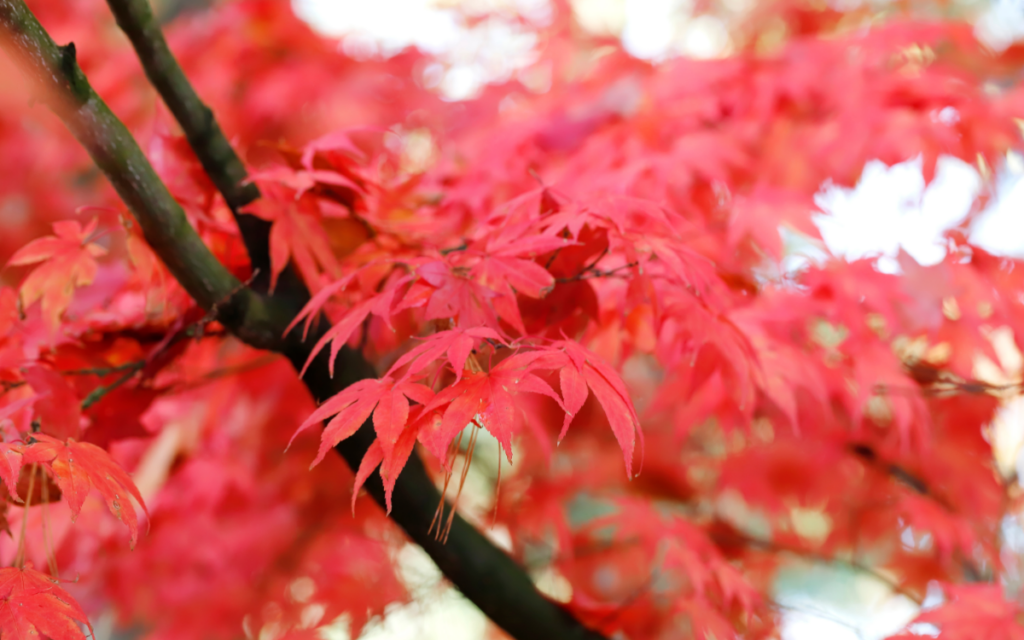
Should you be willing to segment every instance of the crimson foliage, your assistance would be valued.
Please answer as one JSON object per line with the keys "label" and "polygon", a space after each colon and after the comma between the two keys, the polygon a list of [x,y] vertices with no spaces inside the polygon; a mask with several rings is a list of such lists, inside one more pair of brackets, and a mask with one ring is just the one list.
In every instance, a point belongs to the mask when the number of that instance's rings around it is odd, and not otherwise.
{"label": "crimson foliage", "polygon": [[[814,196],[825,183],[852,187],[867,161],[921,159],[929,181],[941,156],[955,156],[987,170],[1020,146],[1022,49],[991,53],[961,21],[922,21],[908,1],[882,21],[863,10],[840,13],[793,0],[764,3],[733,28],[734,53],[716,60],[671,59],[656,65],[629,57],[615,42],[582,33],[561,1],[543,25],[521,20],[539,42],[531,71],[551,76],[543,92],[513,78],[468,101],[447,102],[425,85],[431,59],[416,52],[357,61],[301,23],[282,0],[236,0],[176,19],[166,30],[185,71],[245,156],[263,196],[247,210],[270,223],[271,286],[290,263],[314,295],[289,331],[302,332],[323,312],[333,325],[313,351],[358,348],[379,372],[315,406],[287,361],[242,345],[196,307],[144,241],[117,199],[54,117],[25,103],[29,90],[13,81],[0,97],[0,253],[8,261],[0,294],[1,472],[7,532],[0,544],[0,636],[84,638],[86,615],[109,609],[155,638],[307,637],[346,613],[354,635],[387,605],[410,598],[393,562],[404,536],[359,490],[378,467],[389,496],[409,457],[419,449],[451,498],[476,480],[478,496],[462,510],[479,527],[507,534],[515,559],[569,585],[553,593],[587,627],[628,638],[774,638],[782,615],[773,598],[775,577],[794,559],[848,565],[918,603],[931,583],[943,585],[947,604],[927,612],[900,638],[937,627],[944,638],[1024,638],[1020,608],[996,586],[1014,592],[1020,569],[1002,537],[1020,512],[1017,477],[995,462],[993,423],[1001,406],[1019,391],[1024,330],[1024,265],[973,246],[965,238],[974,214],[946,235],[947,258],[927,268],[904,256],[900,275],[881,273],[872,262],[826,257],[787,271],[781,230],[816,237]],[[102,2],[38,1],[32,7],[59,42],[73,41],[93,85],[131,129],[215,256],[243,281],[253,275],[230,211],[155,96]],[[370,420],[376,436],[355,477],[330,450]],[[446,514],[438,512],[436,536],[447,536]],[[107,504],[85,500],[94,488]]]}

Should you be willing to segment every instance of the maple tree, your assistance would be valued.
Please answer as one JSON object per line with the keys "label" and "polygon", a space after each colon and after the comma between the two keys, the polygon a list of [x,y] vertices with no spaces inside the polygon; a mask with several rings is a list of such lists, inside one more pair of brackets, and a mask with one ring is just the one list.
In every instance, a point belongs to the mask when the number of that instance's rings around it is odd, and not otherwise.
{"label": "maple tree", "polygon": [[[899,274],[829,256],[784,269],[791,252],[779,231],[817,238],[815,195],[825,183],[852,187],[870,159],[893,163],[920,156],[927,181],[944,155],[990,170],[1022,145],[1024,47],[989,51],[963,20],[924,20],[934,3],[897,2],[883,21],[865,5],[841,11],[798,0],[765,1],[740,18],[712,2],[697,5],[731,24],[734,52],[717,60],[674,58],[655,64],[631,58],[615,40],[581,31],[567,2],[554,1],[546,20],[510,17],[536,36],[536,58],[522,76],[487,86],[473,100],[447,101],[426,81],[432,58],[411,49],[387,58],[355,59],[297,19],[284,0],[233,0],[174,17],[154,15],[146,0],[0,0],[0,67],[10,86],[0,96],[0,255],[6,264],[0,295],[1,638],[83,638],[94,632],[86,615],[108,610],[149,638],[310,638],[343,617],[354,637],[388,605],[412,597],[397,571],[396,551],[411,540],[508,636],[516,638],[778,638],[783,611],[774,598],[774,580],[793,558],[850,566],[919,605],[934,585],[944,596],[895,637],[1024,638],[1019,561],[1005,542],[1022,509],[1017,473],[995,461],[995,425],[1002,405],[1021,391],[1024,341],[1024,264],[971,245],[968,232],[986,199],[945,236],[947,257],[931,267],[901,255]],[[484,480],[486,509],[461,501],[470,472]],[[540,589],[539,571],[558,576],[566,589]],[[525,80],[533,70],[551,77],[541,90]]]}

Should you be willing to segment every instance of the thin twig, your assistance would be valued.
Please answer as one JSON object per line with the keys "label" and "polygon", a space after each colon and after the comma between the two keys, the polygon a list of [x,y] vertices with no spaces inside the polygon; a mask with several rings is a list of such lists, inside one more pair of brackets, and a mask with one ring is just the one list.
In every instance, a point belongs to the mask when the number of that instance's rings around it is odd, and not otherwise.
{"label": "thin twig", "polygon": [[619,272],[636,267],[640,263],[636,262],[632,262],[609,270],[604,271],[594,270],[588,273],[581,275],[579,279],[584,279],[608,277],[615,275]]}
{"label": "thin twig", "polygon": [[118,365],[107,367],[87,368],[67,370],[63,370],[59,371],[60,374],[70,376],[89,375],[103,377],[131,369],[136,366],[136,362],[132,361]]}
{"label": "thin twig", "polygon": [[467,243],[463,243],[457,246],[445,249],[440,250],[440,254],[445,256],[451,253],[463,251],[467,249]]}
{"label": "thin twig", "polygon": [[143,360],[133,363],[134,366],[112,383],[98,387],[91,392],[81,401],[81,409],[86,410],[99,401],[108,394],[121,386],[135,376],[136,373],[145,367],[147,361]]}
{"label": "thin twig", "polygon": [[588,279],[610,277],[617,275],[619,272],[639,266],[639,262],[634,261],[608,270],[602,271],[595,268],[596,264],[606,255],[608,250],[607,249],[588,265],[581,269],[578,273],[571,277],[557,278],[555,282],[562,283],[566,283]]}
{"label": "thin twig", "polygon": [[28,488],[23,507],[21,529],[17,552],[13,564],[19,568],[23,568],[26,552],[27,522],[33,494],[34,490],[35,474],[38,464],[34,462],[30,468],[30,472]]}
{"label": "thin twig", "polygon": [[49,488],[49,483],[44,476],[41,483],[42,496],[42,522],[44,545],[46,549],[47,562],[52,575],[55,579],[59,578],[59,574],[55,551],[52,545],[50,531],[50,522],[49,513],[50,509]]}
{"label": "thin twig", "polygon": [[[204,317],[176,331],[163,340],[143,359],[114,367],[113,371],[126,371],[123,375],[113,382],[96,388],[82,401],[81,406],[82,410],[86,410],[110,393],[126,383],[168,349],[181,340],[186,338],[201,339],[204,335],[204,327],[215,320],[222,305],[249,283],[241,283],[220,302],[214,303]],[[258,272],[254,272],[252,277],[256,277]]]}

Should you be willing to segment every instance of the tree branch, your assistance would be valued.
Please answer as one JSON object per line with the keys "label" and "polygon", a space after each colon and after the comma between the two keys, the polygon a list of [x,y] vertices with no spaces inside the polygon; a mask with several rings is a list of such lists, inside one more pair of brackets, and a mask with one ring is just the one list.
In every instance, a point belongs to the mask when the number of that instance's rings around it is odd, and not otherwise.
{"label": "tree branch", "polygon": [[211,109],[202,102],[170,50],[162,31],[147,0],[106,0],[118,25],[131,42],[147,76],[183,130],[190,145],[203,167],[233,213],[244,243],[249,253],[253,270],[261,272],[268,281],[270,272],[269,241],[270,223],[253,215],[242,213],[241,209],[261,196],[256,184],[246,183],[247,173],[244,165],[225,136]]}
{"label": "tree branch", "polygon": [[[0,42],[37,86],[41,96],[89,152],[139,222],[147,241],[193,298],[207,311],[216,310],[217,319],[247,344],[285,354],[297,369],[303,366],[314,344],[328,327],[322,320],[304,343],[297,331],[282,339],[284,329],[309,297],[298,278],[291,279],[290,288],[268,299],[243,286],[215,258],[189,224],[181,208],[163,184],[126,128],[97,96],[76,63],[73,44],[58,48],[21,0],[0,0]],[[426,551],[453,584],[508,634],[522,640],[600,640],[603,636],[586,628],[562,607],[541,595],[523,569],[460,516],[455,518],[447,545],[436,540],[428,531],[440,494],[418,456],[413,455],[395,485],[392,518]],[[322,350],[304,380],[315,399],[320,403],[354,382],[377,374],[359,352],[345,347],[338,356],[335,379],[328,374],[328,353]],[[369,421],[354,435],[335,448],[355,470],[375,436]],[[384,490],[378,473],[365,486],[379,505],[384,503]],[[222,168],[214,169],[221,175],[235,175]]]}
{"label": "tree branch", "polygon": [[[446,543],[437,540],[428,530],[441,496],[419,456],[413,452],[395,485],[390,517],[406,531],[410,538],[424,549],[447,578],[486,615],[514,638],[521,640],[600,640],[603,636],[586,628],[561,606],[540,594],[527,574],[511,557],[496,547],[479,531],[460,516],[456,516]],[[304,378],[305,383],[319,402],[358,380],[375,376],[373,369],[358,352],[345,346],[339,355],[334,380],[329,377],[327,350],[322,350]],[[367,422],[351,437],[343,441],[335,448],[353,469],[357,469],[366,450],[376,437],[371,423]],[[364,486],[378,504],[384,505],[384,490],[379,474],[375,472]],[[298,350],[287,354],[295,367],[301,368],[312,344],[322,335],[323,328]],[[445,511],[453,509],[446,500]]]}
{"label": "tree branch", "polygon": [[158,176],[130,133],[93,90],[77,63],[74,42],[62,47],[56,45],[21,0],[0,0],[0,38],[3,46],[35,84],[38,95],[63,121],[108,178],[121,198],[134,215],[147,241],[190,295],[207,311],[218,307],[218,319],[247,342],[262,348],[280,348],[282,341],[278,327],[285,317],[273,317],[275,309],[232,276],[209,250],[189,223],[182,209]]}
{"label": "tree branch", "polygon": [[172,22],[178,18],[190,13],[194,13],[209,9],[215,0],[164,0],[158,3],[157,16],[158,22],[162,25],[166,25]]}
{"label": "tree branch", "polygon": [[[931,499],[951,515],[958,516],[958,510],[943,496],[935,492],[924,479],[912,473],[898,464],[886,460],[879,456],[877,452],[866,444],[856,444],[849,447],[850,451],[861,459],[867,464],[874,466],[902,485],[907,487],[922,497]],[[976,563],[962,553],[958,553],[961,557],[961,565],[965,578],[971,582],[991,582],[991,574],[987,575]]]}

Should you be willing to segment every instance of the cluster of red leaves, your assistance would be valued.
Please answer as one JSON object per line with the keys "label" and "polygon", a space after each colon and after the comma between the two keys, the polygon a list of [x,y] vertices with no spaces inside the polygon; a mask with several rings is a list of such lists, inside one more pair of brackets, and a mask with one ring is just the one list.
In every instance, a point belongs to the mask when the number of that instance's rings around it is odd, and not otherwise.
{"label": "cluster of red leaves", "polygon": [[[774,575],[793,556],[852,563],[890,577],[899,592],[920,600],[929,584],[999,576],[1002,525],[1020,509],[1012,480],[995,476],[987,429],[1000,402],[975,380],[978,361],[1006,362],[993,346],[992,328],[1009,327],[1019,350],[1024,344],[1023,264],[986,253],[952,231],[946,260],[929,268],[903,258],[901,275],[880,274],[871,263],[830,259],[784,274],[780,225],[815,237],[813,197],[824,182],[854,185],[866,161],[922,158],[928,180],[942,154],[992,166],[1019,144],[1024,95],[1010,74],[1022,61],[1016,48],[997,57],[975,41],[967,24],[900,22],[844,31],[844,16],[790,0],[767,3],[737,32],[738,54],[712,61],[677,59],[652,66],[578,33],[560,2],[550,25],[537,26],[539,66],[551,72],[551,88],[538,94],[511,80],[470,102],[447,104],[421,86],[424,58],[412,52],[384,60],[354,61],[296,20],[286,2],[238,0],[174,22],[168,35],[190,78],[248,157],[264,197],[248,210],[271,223],[272,278],[291,262],[315,295],[289,330],[302,332],[322,312],[333,324],[314,351],[359,347],[381,372],[315,407],[286,363],[240,347],[197,311],[145,244],[55,121],[2,103],[0,145],[13,169],[0,176],[0,211],[29,212],[0,241],[18,287],[0,289],[0,460],[10,528],[50,533],[0,541],[4,596],[0,633],[82,638],[83,608],[23,560],[83,579],[66,588],[91,611],[108,607],[155,638],[258,636],[263,628],[297,639],[347,613],[353,632],[407,594],[390,561],[402,539],[358,489],[378,466],[388,495],[417,444],[449,478],[457,458],[471,459],[461,434],[488,432],[511,467],[502,478],[494,514],[520,559],[556,572],[572,587],[567,606],[594,629],[630,637],[772,637],[779,619],[771,600]],[[129,49],[113,33],[102,1],[33,3],[58,41],[74,40],[92,83],[136,133],[204,240],[229,268],[245,276],[247,260],[228,211],[148,89]],[[1019,610],[989,587],[951,587],[947,604],[919,618],[955,639],[990,624],[989,637],[1020,638]],[[328,450],[370,420],[377,437],[354,478]],[[138,525],[132,500],[146,504],[147,533],[129,554],[120,527],[84,499],[95,488],[135,542]],[[764,26],[782,21],[790,37],[766,53]],[[84,204],[100,206],[94,220],[49,222]],[[413,134],[431,140],[431,158],[410,159]]]}
{"label": "cluster of red leaves", "polygon": [[71,597],[44,574],[26,566],[21,568],[7,567],[0,569],[0,595],[4,603],[0,606],[0,628],[4,633],[23,638],[43,636],[57,640],[63,640],[83,637],[80,625],[86,625],[92,630],[84,611]]}

